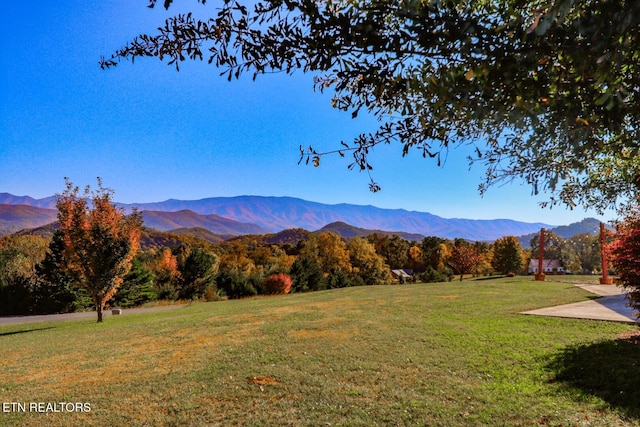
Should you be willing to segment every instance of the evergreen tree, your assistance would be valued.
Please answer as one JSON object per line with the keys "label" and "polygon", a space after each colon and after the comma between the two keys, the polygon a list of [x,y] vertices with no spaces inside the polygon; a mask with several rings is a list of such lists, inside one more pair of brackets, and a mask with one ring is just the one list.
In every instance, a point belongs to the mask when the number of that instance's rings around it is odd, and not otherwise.
{"label": "evergreen tree", "polygon": [[122,283],[113,298],[112,305],[115,306],[125,308],[138,306],[148,302],[157,300],[158,296],[155,288],[152,274],[137,257],[132,260],[132,265],[130,271],[124,278]]}
{"label": "evergreen tree", "polygon": [[190,250],[184,261],[179,267],[182,279],[182,283],[179,294],[180,298],[187,299],[198,299],[203,297],[208,287],[215,284],[215,275],[217,264],[217,259],[216,255],[201,248]]}
{"label": "evergreen tree", "polygon": [[293,281],[292,290],[294,292],[301,292],[321,290],[326,288],[325,278],[323,272],[315,261],[306,257],[299,257],[293,264],[290,270],[290,275]]}
{"label": "evergreen tree", "polygon": [[43,314],[72,312],[89,308],[93,305],[90,297],[85,289],[75,286],[73,279],[67,272],[65,268],[63,233],[58,229],[51,239],[48,250],[43,261],[36,266],[36,270],[38,278],[34,294],[37,313]]}

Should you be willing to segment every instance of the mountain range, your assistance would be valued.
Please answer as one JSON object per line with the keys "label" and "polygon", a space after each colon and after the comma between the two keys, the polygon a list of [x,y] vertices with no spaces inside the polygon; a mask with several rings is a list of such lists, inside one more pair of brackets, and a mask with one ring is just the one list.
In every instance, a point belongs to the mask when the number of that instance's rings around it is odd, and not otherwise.
{"label": "mountain range", "polygon": [[[295,228],[314,231],[334,223],[340,222],[364,230],[382,230],[387,232],[408,233],[417,236],[437,236],[445,238],[460,238],[490,241],[506,235],[522,236],[539,231],[541,227],[552,228],[549,224],[520,222],[508,219],[480,220],[454,218],[449,220],[426,212],[409,211],[402,209],[385,209],[369,206],[346,204],[330,205],[288,197],[240,196],[236,197],[216,197],[197,200],[170,200],[154,203],[120,204],[127,210],[135,207],[142,212],[146,226],[162,231],[167,231],[182,228],[202,228],[217,234],[231,235],[252,234],[261,234]],[[55,221],[55,197],[36,199],[26,196],[17,196],[7,193],[0,193],[0,234],[7,234],[24,228],[35,227]]]}

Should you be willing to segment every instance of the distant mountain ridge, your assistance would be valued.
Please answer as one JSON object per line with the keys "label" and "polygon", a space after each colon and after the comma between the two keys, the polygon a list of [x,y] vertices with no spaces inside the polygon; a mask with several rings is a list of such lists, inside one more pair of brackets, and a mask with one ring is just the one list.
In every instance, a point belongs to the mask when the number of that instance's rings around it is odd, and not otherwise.
{"label": "distant mountain ridge", "polygon": [[[599,234],[601,221],[594,218],[586,218],[579,222],[560,226],[551,229],[556,235],[564,239],[583,233],[593,235]],[[539,229],[536,233],[532,233],[517,237],[523,248],[529,248],[531,245],[531,241],[539,231]],[[614,228],[608,225],[605,226],[609,230],[614,230]]]}
{"label": "distant mountain ridge", "polygon": [[202,228],[216,234],[227,235],[250,234],[263,234],[271,232],[255,224],[244,223],[221,217],[215,214],[205,215],[198,214],[190,210],[186,209],[174,212],[143,210],[142,213],[144,225],[159,231],[169,231],[179,229]]}
{"label": "distant mountain ridge", "polygon": [[507,219],[485,220],[459,219],[447,219],[425,212],[408,211],[403,209],[386,209],[369,206],[346,204],[330,205],[288,197],[241,196],[235,197],[217,197],[191,201],[184,201],[172,199],[162,202],[125,205],[129,207],[136,207],[141,210],[174,211],[184,209],[188,209],[200,214],[214,214],[245,223],[253,223],[275,232],[291,228],[302,228],[308,230],[317,230],[331,223],[344,222],[354,227],[373,230],[398,231],[426,236],[430,235],[448,238],[458,237],[473,240],[494,240],[505,235],[525,235],[536,231],[543,227],[548,228],[553,227],[543,223],[527,223]]}
{"label": "distant mountain ridge", "polygon": [[29,196],[16,196],[9,193],[0,193],[0,204],[15,205],[25,205],[29,206],[42,208],[47,209],[56,209],[56,196],[52,196],[40,199],[35,199]]}
{"label": "distant mountain ridge", "polygon": [[[541,227],[552,228],[550,225],[541,223],[527,223],[506,219],[484,220],[460,219],[447,219],[425,212],[408,211],[403,209],[385,209],[369,206],[346,204],[329,205],[290,197],[239,196],[235,197],[216,197],[190,201],[170,199],[163,202],[120,204],[127,209],[135,207],[142,211],[148,226],[153,227],[153,220],[166,225],[160,226],[163,230],[169,230],[173,221],[175,228],[190,228],[199,227],[212,230],[205,224],[214,217],[194,219],[194,214],[207,217],[213,215],[220,217],[225,221],[235,221],[247,231],[236,230],[233,234],[274,232],[296,228],[314,231],[333,223],[342,222],[361,229],[411,233],[424,236],[437,236],[445,238],[460,238],[491,241],[506,235],[519,236],[537,232]],[[27,196],[22,197],[14,196],[8,193],[0,193],[0,203],[47,207],[55,207],[55,196],[37,200]],[[176,221],[175,217],[183,217],[184,222]],[[175,213],[189,210],[191,214]],[[170,212],[175,215],[162,214],[158,212]],[[232,234],[225,232],[219,234]]]}

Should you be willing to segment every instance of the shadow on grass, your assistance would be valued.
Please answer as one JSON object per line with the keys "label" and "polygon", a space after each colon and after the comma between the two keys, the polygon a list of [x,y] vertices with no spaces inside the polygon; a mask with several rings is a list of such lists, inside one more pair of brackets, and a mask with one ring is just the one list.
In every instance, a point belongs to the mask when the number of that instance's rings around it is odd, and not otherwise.
{"label": "shadow on grass", "polygon": [[501,275],[499,276],[493,276],[479,277],[468,279],[468,281],[482,281],[493,280],[502,278],[506,278],[509,277],[505,275]]}
{"label": "shadow on grass", "polygon": [[633,339],[619,339],[572,347],[568,348],[553,358],[547,367],[555,374],[552,382],[562,384],[569,389],[576,390],[582,394],[599,397],[613,407],[618,409],[627,417],[640,420],[640,388],[638,384],[640,380],[640,344],[637,337]]}
{"label": "shadow on grass", "polygon": [[51,329],[55,328],[53,326],[47,327],[46,327],[30,329],[17,331],[2,333],[0,333],[0,337],[19,334],[32,332],[50,329]]}

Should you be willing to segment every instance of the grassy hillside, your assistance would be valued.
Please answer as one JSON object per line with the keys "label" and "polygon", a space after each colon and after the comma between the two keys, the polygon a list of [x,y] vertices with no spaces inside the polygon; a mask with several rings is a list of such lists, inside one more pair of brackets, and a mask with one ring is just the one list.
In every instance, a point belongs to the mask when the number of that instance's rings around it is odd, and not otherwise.
{"label": "grassy hillside", "polygon": [[640,353],[638,346],[615,338],[619,334],[635,330],[630,325],[584,320],[521,316],[520,311],[588,299],[588,293],[567,283],[533,282],[528,277],[449,283],[350,288],[303,294],[196,304],[175,310],[109,317],[100,325],[94,319],[0,327],[0,348],[4,357],[0,377],[0,400],[4,402],[89,402],[90,413],[0,413],[0,425],[40,426],[131,425],[292,425],[352,425],[356,426],[417,425],[439,426],[640,425],[639,393]]}

